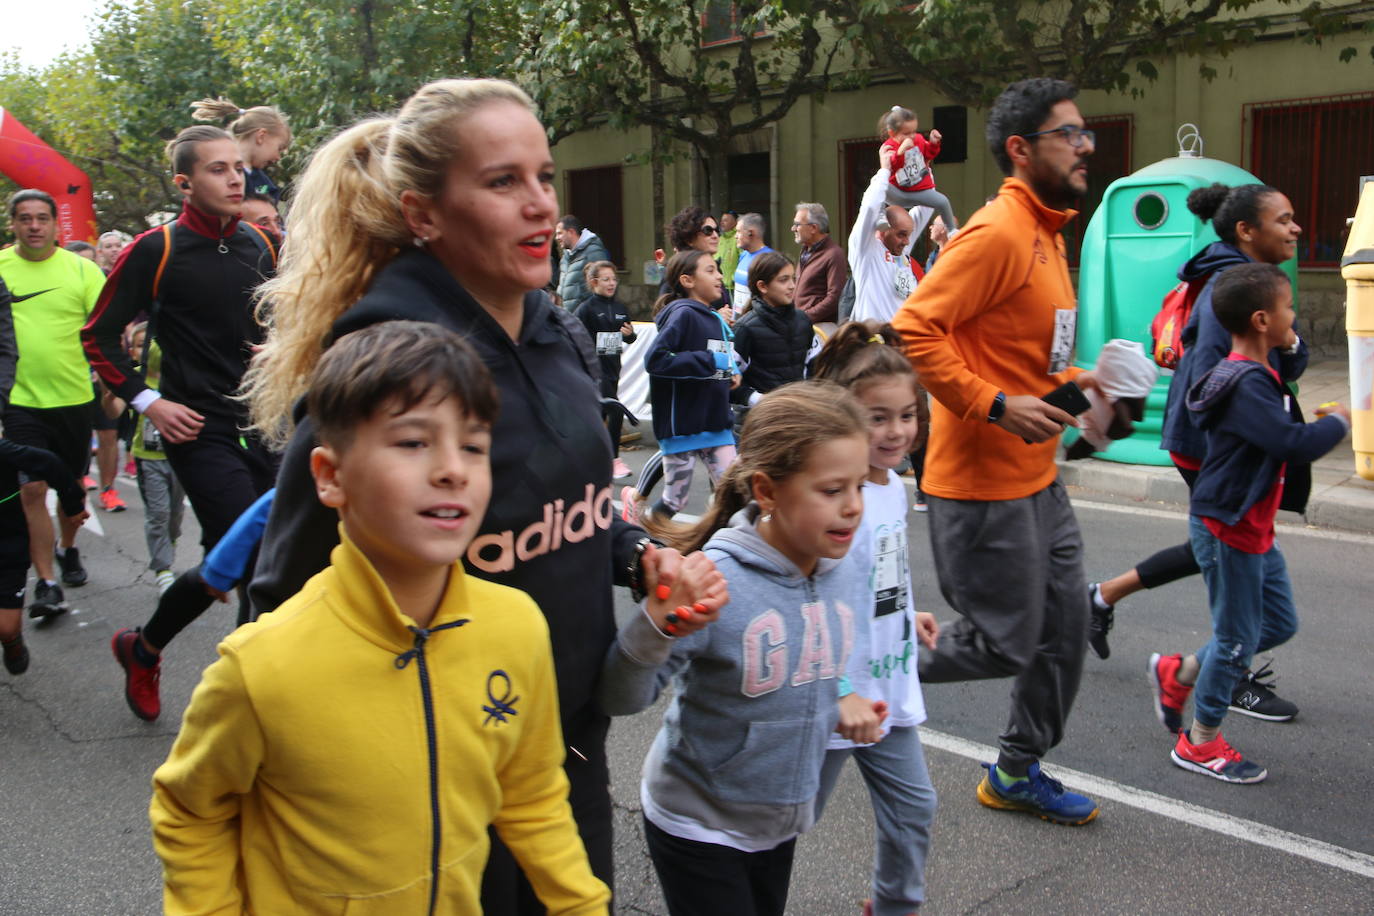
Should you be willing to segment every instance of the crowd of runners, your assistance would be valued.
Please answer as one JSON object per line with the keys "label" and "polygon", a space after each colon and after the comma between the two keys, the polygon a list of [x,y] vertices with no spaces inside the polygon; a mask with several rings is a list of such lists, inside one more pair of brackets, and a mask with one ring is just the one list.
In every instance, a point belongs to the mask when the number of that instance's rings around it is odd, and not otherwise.
{"label": "crowd of runners", "polygon": [[[502,80],[445,80],[424,86],[395,113],[350,125],[318,148],[285,196],[267,174],[292,141],[278,110],[202,99],[188,125],[166,147],[181,214],[135,237],[107,232],[96,245],[58,247],[57,205],[43,190],[22,189],[6,203],[14,244],[0,252],[0,641],[8,674],[59,666],[41,640],[88,578],[80,553],[89,512],[127,509],[115,486],[123,442],[141,498],[155,603],[113,636],[110,684],[142,720],[160,717],[160,659],[183,629],[219,600],[238,606],[153,784],[153,842],[164,868],[166,912],[601,913],[610,908],[614,884],[607,737],[611,716],[638,714],[672,688],[640,785],[646,842],[671,914],[783,914],[797,839],[813,826],[851,756],[870,790],[877,833],[869,914],[913,914],[925,898],[925,861],[941,826],[917,728],[926,716],[920,683],[1010,677],[1009,715],[975,793],[982,804],[1072,826],[1094,821],[1100,808],[1041,767],[1064,737],[1089,650],[1106,659],[1117,607],[1130,593],[1201,572],[1212,637],[1196,651],[1149,658],[1148,681],[1175,765],[1230,783],[1257,783],[1267,771],[1221,737],[1227,712],[1286,722],[1298,711],[1251,661],[1296,633],[1295,604],[1273,528],[1276,511],[1306,503],[1310,464],[1349,432],[1342,405],[1306,424],[1287,388],[1307,365],[1285,273],[1300,231],[1285,193],[1262,184],[1198,189],[1187,204],[1219,237],[1183,264],[1159,264],[1187,290],[1162,442],[1193,494],[1188,538],[1116,577],[1089,584],[1078,525],[1055,464],[1061,433],[1105,408],[1117,439],[1133,416],[1129,381],[1155,371],[1138,345],[1086,371],[1073,365],[1077,302],[1060,233],[1086,189],[1094,142],[1067,82],[1034,78],[1008,86],[987,114],[988,147],[1006,178],[985,205],[962,218],[935,185],[941,137],[900,105],[881,115],[871,179],[845,245],[831,238],[827,209],[809,201],[795,207],[796,261],[772,247],[763,215],[687,208],[671,218],[652,324],[631,322],[613,259],[592,227],[559,210],[547,134],[526,94]],[[619,498],[622,354],[640,341],[658,453]],[[910,563],[930,562],[955,618],[939,623],[911,587]],[[681,522],[698,462],[713,486],[703,517]],[[907,525],[926,519],[932,556],[911,557]],[[617,629],[612,593],[626,587],[642,610]],[[200,551],[178,544],[186,503],[199,523]],[[927,232],[933,246],[924,263],[911,253]]]}

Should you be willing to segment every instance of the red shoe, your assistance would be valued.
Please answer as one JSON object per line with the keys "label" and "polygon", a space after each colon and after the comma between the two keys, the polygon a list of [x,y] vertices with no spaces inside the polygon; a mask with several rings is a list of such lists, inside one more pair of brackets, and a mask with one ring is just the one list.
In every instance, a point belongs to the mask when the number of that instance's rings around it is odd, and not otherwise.
{"label": "red shoe", "polygon": [[109,487],[101,491],[98,498],[102,509],[108,512],[121,512],[126,510],[127,506],[113,487]]}
{"label": "red shoe", "polygon": [[1199,745],[1192,744],[1186,731],[1180,731],[1170,759],[1181,768],[1230,783],[1251,784],[1263,781],[1267,776],[1267,769],[1246,759],[1219,734],[1212,740]]}
{"label": "red shoe", "polygon": [[1156,653],[1151,656],[1148,669],[1151,684],[1155,699],[1155,712],[1160,721],[1173,735],[1181,731],[1183,710],[1193,688],[1178,681],[1177,674],[1182,662],[1182,655],[1176,654],[1167,656]]}
{"label": "red shoe", "polygon": [[125,700],[135,715],[146,721],[156,720],[160,714],[159,682],[160,678],[160,660],[151,667],[143,665],[138,661],[134,651],[134,645],[140,638],[140,632],[135,629],[124,628],[116,632],[112,640],[112,651],[125,672]]}
{"label": "red shoe", "polygon": [[98,483],[88,475],[82,477],[82,485],[85,490],[95,490],[99,488]]}

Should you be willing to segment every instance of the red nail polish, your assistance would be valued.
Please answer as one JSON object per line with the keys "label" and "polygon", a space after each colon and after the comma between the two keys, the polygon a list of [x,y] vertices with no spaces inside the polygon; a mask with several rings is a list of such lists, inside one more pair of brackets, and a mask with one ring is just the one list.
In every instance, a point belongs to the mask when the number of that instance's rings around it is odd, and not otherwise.
{"label": "red nail polish", "polygon": [[656,587],[655,593],[658,600],[667,600],[672,590],[667,585],[661,584]]}
{"label": "red nail polish", "polygon": [[677,630],[676,625],[668,624],[665,629],[668,634],[672,636],[677,636]]}
{"label": "red nail polish", "polygon": [[700,603],[693,604],[693,610],[697,613],[702,614],[707,613],[708,609],[704,604]]}
{"label": "red nail polish", "polygon": [[685,621],[691,619],[693,615],[692,610],[685,606],[677,608],[676,614],[680,619]]}

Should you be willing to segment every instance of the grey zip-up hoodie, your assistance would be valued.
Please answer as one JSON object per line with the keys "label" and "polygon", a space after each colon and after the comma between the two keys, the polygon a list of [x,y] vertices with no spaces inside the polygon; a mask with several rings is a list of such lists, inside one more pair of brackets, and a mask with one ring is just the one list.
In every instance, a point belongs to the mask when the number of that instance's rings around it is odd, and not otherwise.
{"label": "grey zip-up hoodie", "polygon": [[622,627],[608,654],[600,687],[600,704],[612,715],[628,715],[649,707],[671,679],[676,692],[644,765],[642,790],[654,806],[676,818],[735,835],[754,849],[773,848],[815,825],[814,803],[827,742],[838,721],[837,686],[856,638],[856,615],[866,613],[872,604],[866,545],[856,542],[843,560],[821,559],[809,578],[756,532],[757,505],[751,503],[711,538],[703,550],[729,582],[730,598],[717,621],[701,631],[679,639],[666,638],[642,612]]}

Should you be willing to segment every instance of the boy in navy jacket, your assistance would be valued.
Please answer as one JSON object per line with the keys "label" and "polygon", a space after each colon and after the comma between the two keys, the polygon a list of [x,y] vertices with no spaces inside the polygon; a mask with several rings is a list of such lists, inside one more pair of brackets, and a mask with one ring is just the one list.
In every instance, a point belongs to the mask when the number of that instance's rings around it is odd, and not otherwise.
{"label": "boy in navy jacket", "polygon": [[[1206,435],[1207,453],[1191,495],[1190,542],[1207,584],[1213,624],[1212,639],[1192,656],[1153,654],[1148,667],[1160,720],[1178,736],[1170,759],[1182,768],[1228,782],[1253,784],[1267,777],[1267,771],[1232,748],[1219,731],[1237,682],[1247,671],[1253,655],[1286,642],[1297,630],[1297,617],[1284,558],[1275,540],[1274,520],[1281,501],[1287,462],[1311,462],[1330,451],[1350,430],[1349,410],[1339,404],[1311,425],[1294,421],[1289,414],[1289,392],[1266,360],[1271,349],[1294,346],[1292,291],[1286,275],[1274,265],[1248,262],[1228,269],[1217,278],[1213,296],[1213,312],[1232,338],[1231,353],[1190,387],[1185,403]],[[1182,730],[1182,708],[1190,693],[1194,693],[1194,721],[1190,730]]]}

